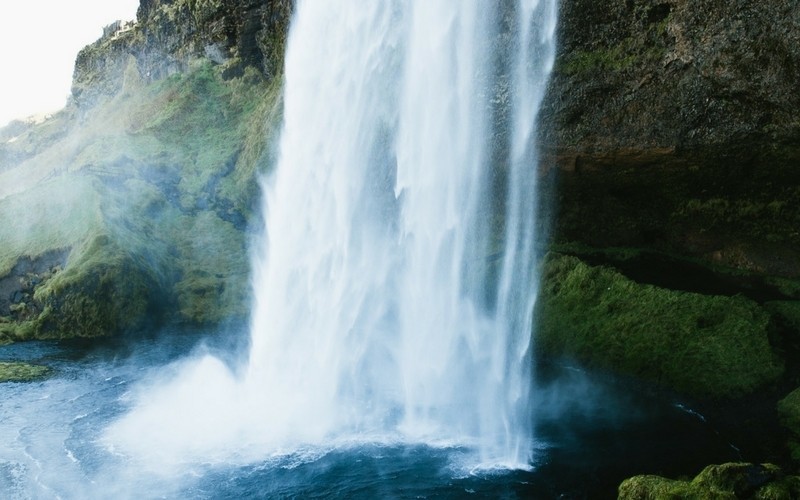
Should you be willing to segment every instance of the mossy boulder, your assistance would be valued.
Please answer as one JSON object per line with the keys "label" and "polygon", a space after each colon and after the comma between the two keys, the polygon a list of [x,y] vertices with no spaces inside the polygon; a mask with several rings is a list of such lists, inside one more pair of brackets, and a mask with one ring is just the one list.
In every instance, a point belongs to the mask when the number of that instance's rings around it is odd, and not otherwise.
{"label": "mossy boulder", "polygon": [[800,387],[789,394],[783,399],[778,402],[777,409],[781,422],[789,432],[790,436],[787,444],[792,458],[795,462],[800,462]]}
{"label": "mossy boulder", "polygon": [[755,499],[786,500],[800,498],[800,477],[785,475],[778,466],[770,464],[729,463],[720,465],[710,465],[691,481],[673,480],[651,475],[637,476],[626,480],[619,486],[619,498],[625,500],[688,499],[705,500],[709,499],[722,500]]}
{"label": "mossy boulder", "polygon": [[800,301],[796,300],[785,300],[783,301],[770,301],[765,304],[765,308],[771,312],[782,324],[786,330],[792,332],[800,341]]}
{"label": "mossy boulder", "polygon": [[663,386],[688,395],[717,398],[737,397],[750,393],[780,376],[783,369],[768,340],[769,314],[753,301],[741,297],[711,296],[665,289],[632,281],[613,269],[601,266],[591,266],[574,257],[550,253],[543,260],[542,283],[537,305],[538,328],[536,345],[541,356],[571,356],[591,366],[608,369],[653,381]]}
{"label": "mossy boulder", "polygon": [[7,382],[27,382],[40,379],[47,376],[52,370],[45,366],[19,362],[0,362],[0,383]]}

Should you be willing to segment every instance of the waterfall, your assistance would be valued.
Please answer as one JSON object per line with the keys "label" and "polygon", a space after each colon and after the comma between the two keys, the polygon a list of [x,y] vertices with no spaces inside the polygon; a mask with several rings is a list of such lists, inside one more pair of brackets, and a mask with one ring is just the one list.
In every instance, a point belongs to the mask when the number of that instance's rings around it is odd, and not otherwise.
{"label": "waterfall", "polygon": [[[471,439],[487,460],[527,461],[531,443],[529,343],[536,281],[533,269],[536,160],[532,142],[537,111],[553,59],[555,1],[522,1],[514,7],[494,2],[406,1],[350,2],[299,2],[290,35],[286,63],[285,121],[276,176],[265,187],[266,238],[256,263],[255,302],[248,380],[276,398],[288,426],[314,418],[318,439],[329,433],[399,431],[411,439]],[[502,16],[516,16],[516,53],[506,64],[510,76],[499,74],[496,49]],[[492,176],[505,167],[509,186],[503,215],[492,209]],[[502,97],[511,99],[511,130],[500,130],[495,116]],[[490,154],[497,138],[507,140],[510,153],[501,166]],[[496,263],[488,261],[500,240],[505,250]],[[497,296],[487,300],[487,288]]]}
{"label": "waterfall", "polygon": [[[281,450],[342,440],[380,440],[462,446],[478,451],[480,463],[518,467],[530,464],[532,444],[530,340],[536,291],[534,222],[536,215],[536,116],[554,58],[555,0],[461,1],[446,0],[297,1],[285,62],[285,114],[276,173],[262,181],[265,231],[253,252],[253,307],[249,361],[238,379],[211,356],[183,369],[169,388],[161,388],[147,398],[177,409],[152,411],[149,418],[164,428],[181,427],[160,433],[159,449],[181,448],[184,453],[253,449]],[[203,393],[178,404],[176,395],[199,391]],[[192,429],[186,429],[185,412],[197,415]]]}

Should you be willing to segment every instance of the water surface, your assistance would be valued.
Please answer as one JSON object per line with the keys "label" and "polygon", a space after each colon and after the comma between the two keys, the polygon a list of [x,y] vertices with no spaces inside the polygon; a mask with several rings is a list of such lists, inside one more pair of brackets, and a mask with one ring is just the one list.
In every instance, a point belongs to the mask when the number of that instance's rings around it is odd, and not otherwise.
{"label": "water surface", "polygon": [[0,358],[44,363],[56,369],[54,377],[34,383],[0,383],[0,486],[5,498],[83,498],[87,497],[144,498],[174,497],[207,498],[484,498],[612,498],[621,479],[637,474],[694,475],[707,464],[741,459],[735,447],[704,418],[676,400],[609,377],[594,377],[575,367],[556,365],[546,370],[536,396],[537,408],[531,424],[535,431],[534,461],[529,470],[475,469],[473,449],[443,443],[407,443],[380,437],[372,443],[367,435],[358,441],[333,440],[324,444],[277,451],[254,460],[210,463],[203,459],[188,459],[161,471],[114,451],[102,438],[104,429],[130,409],[132,391],[140,384],[164,371],[163,367],[184,357],[189,352],[221,351],[219,337],[176,333],[129,345],[108,345],[89,349],[73,344],[29,343],[0,347]]}

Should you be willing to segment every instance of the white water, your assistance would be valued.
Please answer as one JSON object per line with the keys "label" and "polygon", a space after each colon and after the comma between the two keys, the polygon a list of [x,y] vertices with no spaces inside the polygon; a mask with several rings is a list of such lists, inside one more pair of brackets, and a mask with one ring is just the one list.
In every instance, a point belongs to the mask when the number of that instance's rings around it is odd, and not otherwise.
{"label": "white water", "polygon": [[[532,448],[530,338],[536,288],[534,244],[537,162],[533,144],[538,108],[552,63],[556,0],[519,0],[507,10],[484,1],[406,0],[324,2],[298,1],[286,55],[285,118],[276,175],[264,182],[265,235],[254,253],[254,303],[249,361],[242,373],[234,376],[221,361],[208,356],[176,366],[163,382],[134,394],[135,409],[109,429],[104,438],[114,450],[141,458],[156,469],[166,463],[243,459],[353,441],[392,441],[467,446],[477,451],[482,464],[518,467],[530,464]],[[514,54],[495,54],[501,40],[510,36]],[[501,16],[514,16],[510,33],[500,34]],[[506,179],[508,187],[492,190],[497,174]]]}

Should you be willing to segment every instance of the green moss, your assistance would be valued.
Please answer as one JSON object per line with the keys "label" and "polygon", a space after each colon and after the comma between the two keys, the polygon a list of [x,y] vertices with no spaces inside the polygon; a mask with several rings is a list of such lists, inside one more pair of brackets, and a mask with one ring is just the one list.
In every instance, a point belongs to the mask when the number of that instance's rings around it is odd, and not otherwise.
{"label": "green moss", "polygon": [[218,194],[226,199],[232,200],[234,207],[243,213],[249,213],[252,209],[251,202],[258,197],[258,185],[253,181],[259,172],[264,172],[277,161],[273,155],[275,147],[269,147],[277,142],[277,136],[283,109],[282,88],[282,82],[280,78],[275,78],[265,89],[263,95],[252,101],[257,103],[249,120],[245,122],[242,129],[244,138],[240,154],[234,171],[220,179]]}
{"label": "green moss", "polygon": [[796,335],[800,336],[800,301],[772,301],[764,304],[764,307],[775,316],[779,318],[786,328],[792,331]]}
{"label": "green moss", "polygon": [[705,199],[690,199],[676,209],[673,215],[674,220],[691,220],[694,224],[702,226],[704,230],[724,229],[733,226],[738,226],[739,230],[754,234],[771,243],[796,243],[800,241],[794,228],[800,220],[800,213],[785,193],[777,193],[786,197],[768,199],[730,199],[719,197],[713,197]]}
{"label": "green moss", "polygon": [[584,256],[597,256],[611,262],[623,262],[642,256],[643,250],[639,248],[625,247],[609,247],[597,248],[578,242],[571,241],[569,242],[558,243],[549,246],[549,250],[557,253]]}
{"label": "green moss", "polygon": [[779,292],[788,297],[795,299],[800,300],[800,280],[782,277],[769,276],[764,278],[765,283],[775,286],[779,291]]}
{"label": "green moss", "polygon": [[7,382],[26,382],[36,380],[47,376],[51,371],[48,367],[19,362],[0,362],[0,383]]}
{"label": "green moss", "polygon": [[692,491],[690,486],[687,482],[667,479],[662,477],[650,475],[644,475],[627,479],[619,486],[619,498],[630,500],[674,500],[691,498]]}
{"label": "green moss", "polygon": [[101,234],[90,239],[73,252],[65,270],[36,290],[34,297],[44,309],[37,319],[37,334],[38,338],[93,337],[104,336],[137,328],[145,322],[153,299],[159,295],[159,287],[147,268],[137,261],[136,257],[120,246],[107,235]]}
{"label": "green moss", "polygon": [[725,500],[734,500],[742,498],[773,500],[798,498],[800,494],[800,478],[793,476],[786,476],[776,465],[766,464],[729,463],[720,465],[710,465],[691,481],[677,481],[655,476],[637,476],[626,480],[619,486],[619,498],[627,500],[686,499],[704,500],[708,499]]}
{"label": "green moss", "polygon": [[565,73],[571,75],[581,74],[598,71],[621,71],[633,66],[636,61],[636,56],[628,53],[624,45],[614,46],[614,47],[598,49],[593,51],[578,51],[569,55],[559,69]]}
{"label": "green moss", "polygon": [[[249,290],[245,227],[259,193],[256,178],[272,161],[269,153],[281,112],[281,78],[274,78],[269,84],[251,67],[239,77],[224,80],[223,68],[202,60],[191,62],[188,71],[150,84],[138,77],[134,59],[127,58],[121,93],[101,100],[82,115],[58,122],[63,132],[37,132],[37,126],[25,132],[36,154],[0,173],[0,214],[8,223],[0,228],[0,279],[24,256],[35,257],[56,249],[71,250],[65,266],[58,274],[36,285],[31,303],[0,323],[0,342],[37,338],[93,337],[137,329],[163,316],[173,321],[208,324],[247,315]],[[94,46],[84,56],[89,57],[103,48]]]}
{"label": "green moss", "polygon": [[184,230],[177,235],[178,252],[176,263],[181,271],[181,275],[175,286],[175,293],[178,303],[178,311],[182,320],[194,323],[214,323],[230,317],[242,317],[247,313],[249,290],[248,274],[249,270],[245,238],[242,232],[235,229],[231,224],[220,219],[211,212],[203,212],[194,217],[182,219]]}
{"label": "green moss", "polygon": [[741,297],[708,296],[662,289],[654,286],[637,284],[610,268],[588,266],[577,258],[549,254],[543,262],[542,285],[537,305],[539,324],[537,346],[543,354],[575,357],[591,365],[611,369],[653,381],[687,394],[715,397],[733,397],[746,394],[775,379],[782,373],[782,366],[771,349],[767,336],[768,314],[755,303]]}
{"label": "green moss", "polygon": [[800,461],[800,387],[789,394],[777,404],[777,411],[782,423],[789,431],[791,435],[788,445],[793,460]]}
{"label": "green moss", "polygon": [[[242,77],[227,82],[222,79],[220,68],[205,62],[197,62],[188,73],[171,77],[150,87],[144,95],[127,106],[130,111],[129,130],[138,136],[155,136],[182,167],[178,184],[181,206],[187,210],[205,204],[207,197],[224,199],[233,210],[244,211],[249,210],[249,201],[256,193],[252,180],[269,138],[265,125],[269,118],[274,118],[276,107],[280,101],[280,79],[274,79],[269,86],[253,69],[248,69]],[[230,179],[225,186],[221,185],[222,180]],[[244,190],[231,189],[231,185]]]}
{"label": "green moss", "polygon": [[8,321],[4,322],[0,322],[0,345],[6,344],[19,341],[32,340],[36,338],[37,329],[35,321],[11,322]]}
{"label": "green moss", "polygon": [[36,257],[50,250],[71,247],[82,241],[101,220],[98,197],[90,179],[82,176],[63,176],[56,179],[47,181],[36,187],[0,200],[0,217],[4,222],[0,227],[0,277],[5,276],[22,256]]}

